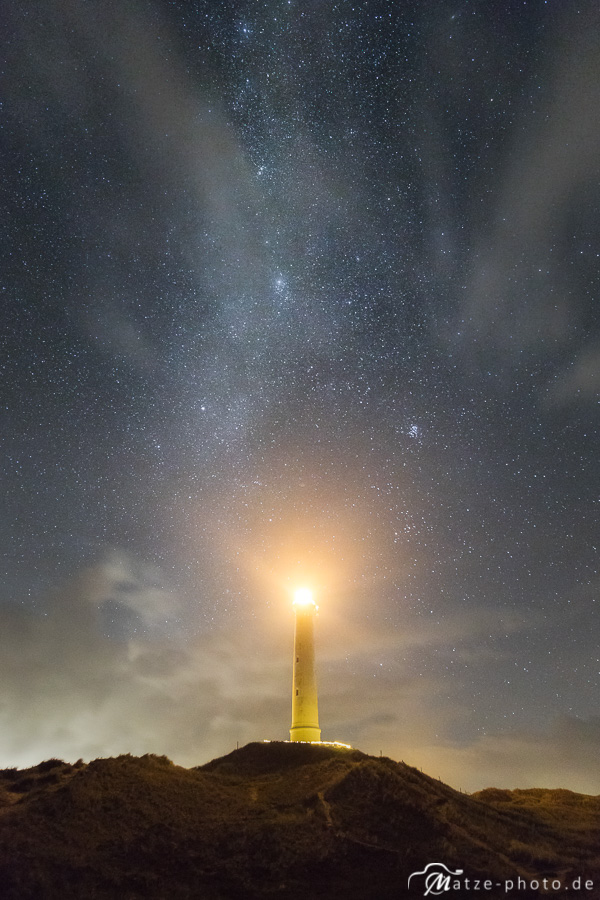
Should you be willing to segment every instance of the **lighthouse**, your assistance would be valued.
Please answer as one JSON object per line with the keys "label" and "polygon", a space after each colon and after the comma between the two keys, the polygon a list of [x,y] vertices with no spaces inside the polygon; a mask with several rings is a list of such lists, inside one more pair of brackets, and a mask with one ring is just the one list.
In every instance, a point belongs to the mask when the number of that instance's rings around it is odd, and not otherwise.
{"label": "lighthouse", "polygon": [[319,742],[321,733],[319,728],[318,715],[317,687],[315,673],[314,621],[317,610],[311,591],[306,588],[300,588],[295,592],[294,599],[295,621],[292,698],[292,724],[290,730],[290,741]]}

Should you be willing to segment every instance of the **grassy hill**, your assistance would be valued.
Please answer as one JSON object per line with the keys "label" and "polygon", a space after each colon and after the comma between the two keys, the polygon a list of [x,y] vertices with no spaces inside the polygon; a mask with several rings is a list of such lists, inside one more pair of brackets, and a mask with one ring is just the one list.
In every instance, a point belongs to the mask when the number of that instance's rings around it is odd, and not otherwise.
{"label": "grassy hill", "polygon": [[[107,900],[215,900],[223,898],[343,898],[362,900],[424,896],[422,878],[408,891],[408,875],[438,860],[472,878],[503,884],[505,880],[559,879],[564,887],[580,876],[595,883],[595,890],[579,890],[579,897],[600,897],[600,799],[561,790],[486,790],[473,795],[463,794],[405,764],[341,748],[279,743],[248,745],[196,769],[183,769],[162,756],[120,757],[72,765],[53,759],[27,770],[0,770],[0,897],[4,900]],[[454,892],[446,896],[512,896],[496,886],[477,894]],[[541,896],[537,891],[515,890],[513,897]],[[563,889],[550,891],[552,896],[570,896]]]}

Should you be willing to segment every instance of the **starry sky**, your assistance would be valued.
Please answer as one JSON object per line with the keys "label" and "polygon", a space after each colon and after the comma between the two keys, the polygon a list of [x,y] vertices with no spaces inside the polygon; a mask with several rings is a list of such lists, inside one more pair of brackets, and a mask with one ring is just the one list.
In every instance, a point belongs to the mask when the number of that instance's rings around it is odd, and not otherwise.
{"label": "starry sky", "polygon": [[409,762],[459,788],[555,786],[600,793],[598,539],[600,384],[600,14],[596,2],[449,0],[398,3],[391,0],[99,0],[9,0],[4,4],[1,376],[0,766],[151,751],[194,766],[252,740],[288,738],[291,706],[292,591],[302,583],[315,591],[322,737]]}

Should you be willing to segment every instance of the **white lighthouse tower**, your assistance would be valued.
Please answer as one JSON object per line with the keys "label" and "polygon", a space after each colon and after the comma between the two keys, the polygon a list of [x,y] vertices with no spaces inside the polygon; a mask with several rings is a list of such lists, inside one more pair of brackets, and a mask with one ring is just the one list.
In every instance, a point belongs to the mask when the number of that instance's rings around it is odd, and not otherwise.
{"label": "white lighthouse tower", "polygon": [[290,741],[319,742],[321,734],[318,719],[317,687],[315,673],[314,620],[317,610],[311,591],[306,588],[300,588],[294,594],[295,621],[292,702],[292,722],[290,730]]}

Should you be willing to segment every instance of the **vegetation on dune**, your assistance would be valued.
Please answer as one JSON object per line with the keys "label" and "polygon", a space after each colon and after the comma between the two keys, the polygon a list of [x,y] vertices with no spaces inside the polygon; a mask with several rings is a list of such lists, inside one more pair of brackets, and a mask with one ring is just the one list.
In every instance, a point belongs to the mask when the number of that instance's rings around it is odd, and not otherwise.
{"label": "vegetation on dune", "polygon": [[469,797],[405,764],[368,756],[356,750],[299,744],[251,744],[196,769],[185,769],[160,756],[122,757],[73,764],[51,759],[27,770],[0,770],[0,883],[5,900],[88,898],[92,900],[173,898],[307,897],[343,896],[363,900],[411,895],[405,890],[410,873],[437,859],[480,878],[504,878],[581,875],[600,883],[600,863],[596,857],[600,830],[600,799],[566,791],[489,789]]}

